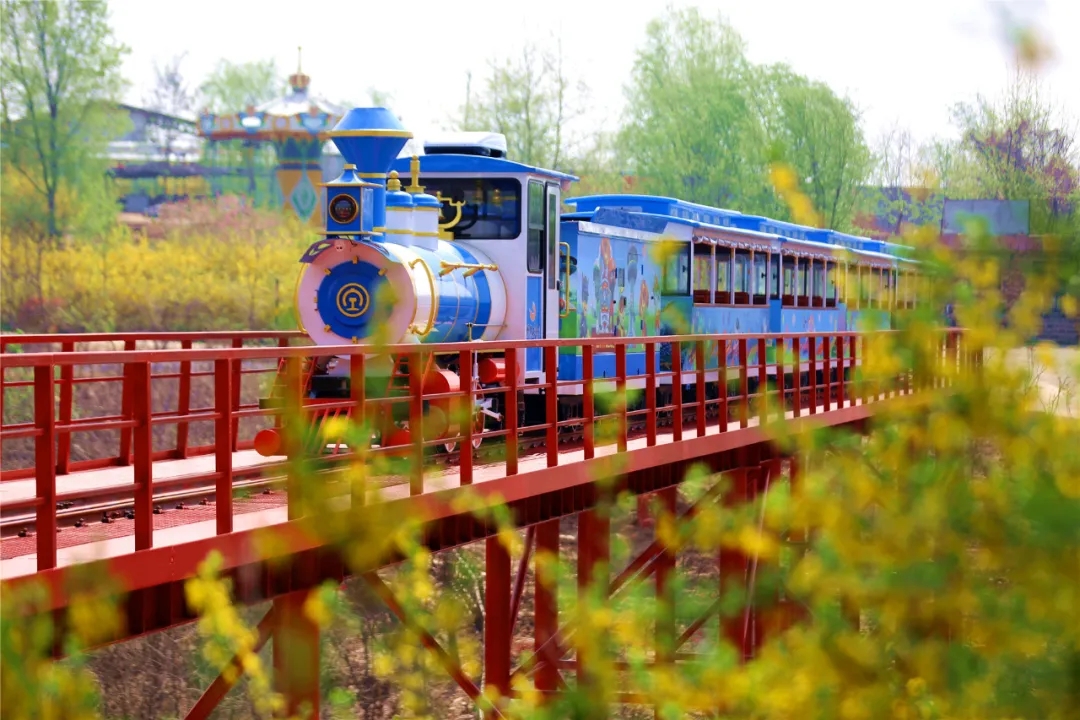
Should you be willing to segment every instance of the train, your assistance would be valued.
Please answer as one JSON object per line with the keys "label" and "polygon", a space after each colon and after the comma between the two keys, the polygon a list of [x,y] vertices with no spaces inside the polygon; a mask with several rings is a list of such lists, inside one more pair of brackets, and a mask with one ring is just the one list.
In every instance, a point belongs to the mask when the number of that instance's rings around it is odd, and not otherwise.
{"label": "train", "polygon": [[[907,246],[664,197],[639,194],[568,195],[578,177],[507,158],[506,136],[496,133],[462,132],[423,141],[422,152],[405,150],[413,136],[387,107],[351,109],[328,134],[346,161],[340,177],[325,184],[323,237],[308,248],[301,259],[295,301],[300,328],[316,346],[362,345],[376,351],[385,344],[475,343],[473,368],[458,368],[458,353],[431,353],[421,374],[424,393],[454,393],[470,383],[476,391],[507,385],[506,368],[515,366],[519,426],[544,423],[550,373],[557,375],[559,420],[583,417],[584,361],[581,347],[561,347],[553,356],[538,347],[519,348],[510,364],[498,341],[589,338],[642,338],[625,352],[626,375],[644,375],[646,359],[644,339],[682,334],[833,332],[858,327],[889,328],[898,313],[914,306],[919,294],[918,263]],[[497,429],[504,420],[505,393],[482,394],[471,411],[452,413],[445,403],[425,403],[424,438],[460,436],[461,422],[474,422],[474,445],[483,430]],[[321,421],[317,406],[351,397],[349,359],[330,354],[312,359],[304,369],[303,394],[315,427]],[[407,390],[407,354],[365,367],[366,397]],[[407,406],[375,423],[372,442],[385,446],[411,443]],[[661,371],[680,361],[688,388],[696,382],[695,349],[684,346],[679,360],[671,357],[671,344],[659,343]],[[616,350],[601,342],[593,347],[593,372],[596,379],[616,377]],[[714,347],[704,358],[709,397],[720,393],[720,360]],[[281,452],[280,438],[272,428],[255,445],[264,456]],[[670,401],[670,379],[657,385],[659,407]],[[738,365],[738,347],[729,342],[724,367]],[[627,381],[630,389],[644,389],[643,378]],[[751,345],[749,363],[758,364],[756,343]],[[809,344],[800,347],[803,364],[809,359]],[[770,364],[777,349],[769,344]]]}

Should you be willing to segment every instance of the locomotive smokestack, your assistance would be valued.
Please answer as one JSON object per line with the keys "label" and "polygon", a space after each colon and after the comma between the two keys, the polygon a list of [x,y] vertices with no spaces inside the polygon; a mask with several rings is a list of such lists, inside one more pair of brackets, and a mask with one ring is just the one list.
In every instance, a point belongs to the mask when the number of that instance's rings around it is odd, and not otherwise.
{"label": "locomotive smokestack", "polygon": [[375,190],[373,220],[375,228],[385,228],[385,197],[386,175],[391,165],[412,134],[402,126],[397,117],[385,107],[355,108],[349,111],[328,134],[348,164],[352,164],[362,179],[380,186]]}

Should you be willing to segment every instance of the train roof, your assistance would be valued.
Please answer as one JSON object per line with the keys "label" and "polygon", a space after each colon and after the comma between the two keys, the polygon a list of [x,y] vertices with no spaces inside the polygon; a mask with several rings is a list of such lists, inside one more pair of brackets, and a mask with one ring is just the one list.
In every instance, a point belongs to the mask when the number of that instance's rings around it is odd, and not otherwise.
{"label": "train roof", "polygon": [[[602,225],[662,235],[673,224],[711,232],[733,233],[751,240],[763,241],[774,246],[778,244],[820,255],[831,255],[841,247],[869,260],[894,266],[898,261],[915,262],[901,255],[898,250],[906,246],[892,245],[894,252],[881,252],[881,241],[869,241],[870,249],[858,247],[858,237],[815,228],[805,228],[810,231],[797,238],[754,228],[764,226],[760,221],[770,219],[733,213],[728,219],[738,216],[743,222],[722,225],[654,211],[673,208],[678,201],[668,198],[657,198],[649,196],[611,196],[605,198],[633,198],[629,203],[615,206],[595,202],[594,197],[583,203],[588,209],[561,214],[564,221],[590,222]],[[802,227],[770,220],[764,227],[780,229],[780,225]],[[716,219],[719,215],[712,215],[710,219]]]}
{"label": "train roof", "polygon": [[579,212],[590,212],[601,209],[622,210],[627,212],[650,213],[669,217],[720,225],[726,224],[725,219],[743,215],[737,211],[715,208],[685,201],[670,197],[632,194],[599,194],[566,199],[564,203],[575,206]]}
{"label": "train roof", "polygon": [[[429,173],[492,175],[511,175],[532,174],[568,182],[578,181],[579,177],[557,171],[536,167],[500,157],[451,152],[440,152],[436,154],[424,153],[421,158],[420,179],[422,184],[423,175]],[[396,170],[403,178],[409,174],[410,158],[406,154],[394,160],[390,170]]]}
{"label": "train roof", "polygon": [[848,234],[833,230],[810,227],[757,215],[749,215],[733,210],[709,207],[664,196],[603,194],[566,199],[566,203],[574,206],[578,212],[589,212],[604,209],[621,210],[627,212],[659,215],[670,219],[702,223],[702,227],[713,226],[756,232],[788,239],[801,240],[835,246],[840,246],[857,251],[888,255],[892,257],[906,257],[911,249],[865,237]]}

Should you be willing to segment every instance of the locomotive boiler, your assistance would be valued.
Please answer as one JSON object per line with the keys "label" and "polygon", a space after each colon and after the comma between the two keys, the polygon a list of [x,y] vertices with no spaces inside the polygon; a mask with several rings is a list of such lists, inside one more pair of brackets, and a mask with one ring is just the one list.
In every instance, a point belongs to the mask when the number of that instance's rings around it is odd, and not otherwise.
{"label": "locomotive boiler", "polygon": [[411,136],[387,110],[358,108],[348,113],[330,135],[347,162],[340,178],[326,184],[327,200],[326,240],[314,244],[304,256],[295,302],[302,329],[319,345],[364,344],[434,343],[497,339],[506,319],[506,287],[498,265],[479,248],[449,242],[448,223],[439,223],[443,202],[417,185],[417,158],[412,159],[413,183],[404,191],[397,173],[389,167]]}

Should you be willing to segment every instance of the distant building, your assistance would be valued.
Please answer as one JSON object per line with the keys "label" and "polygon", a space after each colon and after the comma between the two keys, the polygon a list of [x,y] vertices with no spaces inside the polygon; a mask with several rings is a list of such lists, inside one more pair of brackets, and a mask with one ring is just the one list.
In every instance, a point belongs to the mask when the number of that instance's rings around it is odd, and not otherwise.
{"label": "distant building", "polygon": [[123,164],[176,161],[181,162],[198,162],[202,145],[195,121],[121,103],[120,108],[128,113],[132,126],[130,131],[109,143],[107,156],[116,164]]}

